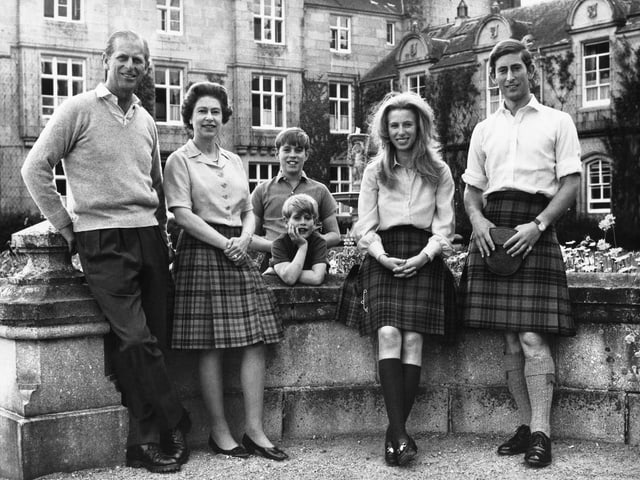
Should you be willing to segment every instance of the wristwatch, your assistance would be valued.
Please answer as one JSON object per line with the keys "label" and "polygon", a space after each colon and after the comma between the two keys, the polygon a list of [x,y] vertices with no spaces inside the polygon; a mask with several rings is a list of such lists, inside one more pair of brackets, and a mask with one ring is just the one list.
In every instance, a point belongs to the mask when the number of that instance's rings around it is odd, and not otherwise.
{"label": "wristwatch", "polygon": [[546,224],[541,221],[537,218],[534,218],[533,222],[535,223],[537,227],[540,232],[544,232],[546,230],[547,226]]}

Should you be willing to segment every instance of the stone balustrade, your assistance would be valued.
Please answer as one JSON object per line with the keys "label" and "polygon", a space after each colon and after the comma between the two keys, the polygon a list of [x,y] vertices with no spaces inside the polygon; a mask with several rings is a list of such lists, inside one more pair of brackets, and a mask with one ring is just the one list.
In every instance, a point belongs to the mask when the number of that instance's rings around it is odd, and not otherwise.
{"label": "stone balustrade", "polygon": [[[127,411],[120,406],[118,392],[104,374],[103,336],[109,329],[91,297],[81,274],[71,268],[63,239],[45,222],[13,235],[13,244],[30,259],[22,273],[0,283],[0,475],[12,479],[31,479],[51,472],[123,464],[127,424]],[[341,278],[330,276],[321,287],[286,287],[276,278],[266,279],[277,298],[286,329],[284,341],[268,349],[265,399],[266,431],[273,439],[363,433],[382,434],[386,427],[386,414],[376,375],[375,343],[333,319]],[[557,367],[557,381],[552,418],[554,436],[640,444],[640,380],[636,352],[640,347],[640,276],[614,274],[569,274],[569,282],[578,329],[576,337],[559,339],[553,346]],[[445,346],[427,337],[424,346],[421,388],[409,422],[411,432],[511,432],[518,422],[514,404],[506,388],[501,366],[502,341],[499,332],[465,331],[455,345]],[[191,443],[204,445],[209,431],[206,412],[199,394],[196,352],[171,351],[166,355],[169,373],[194,420]],[[237,435],[241,434],[242,413],[238,352],[231,350],[226,354],[228,415]]]}

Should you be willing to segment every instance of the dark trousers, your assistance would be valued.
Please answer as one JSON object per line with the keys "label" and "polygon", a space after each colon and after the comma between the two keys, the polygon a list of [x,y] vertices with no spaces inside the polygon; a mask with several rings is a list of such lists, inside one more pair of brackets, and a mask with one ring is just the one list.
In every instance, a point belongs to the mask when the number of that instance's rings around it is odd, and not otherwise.
{"label": "dark trousers", "polygon": [[130,432],[145,438],[152,430],[174,428],[182,417],[183,409],[169,381],[160,344],[166,343],[167,294],[169,280],[167,250],[158,227],[104,229],[76,233],[77,248],[87,283],[101,310],[110,324],[112,332],[116,339],[112,348],[107,348],[107,354],[115,372],[123,403],[127,407],[134,422],[133,428],[139,432]]}

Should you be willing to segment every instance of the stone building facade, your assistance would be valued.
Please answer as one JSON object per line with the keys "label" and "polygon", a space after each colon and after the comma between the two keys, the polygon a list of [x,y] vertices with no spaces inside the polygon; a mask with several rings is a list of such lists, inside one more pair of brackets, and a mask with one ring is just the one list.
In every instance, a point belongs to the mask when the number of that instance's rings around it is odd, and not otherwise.
{"label": "stone building facade", "polygon": [[[0,126],[0,215],[36,211],[20,177],[19,169],[28,152],[57,105],[69,96],[91,89],[104,78],[101,55],[109,33],[121,29],[133,29],[148,40],[153,60],[156,99],[155,108],[163,159],[187,140],[180,120],[180,106],[185,90],[191,82],[207,79],[222,82],[230,91],[235,113],[224,131],[223,145],[239,153],[245,161],[252,186],[278,172],[272,147],[276,134],[284,127],[299,125],[303,77],[326,82],[331,112],[318,112],[328,116],[332,133],[344,135],[356,129],[356,99],[361,77],[393,50],[411,29],[443,24],[455,18],[458,0],[271,0],[6,0],[0,22],[0,116],[4,120]],[[332,189],[339,190],[349,186],[349,169],[335,164],[331,169]],[[491,0],[468,0],[470,11],[479,15],[489,11]],[[65,192],[65,180],[61,165],[56,171],[59,190]]]}
{"label": "stone building facade", "polygon": [[[447,71],[452,72],[467,67],[476,68],[472,84],[479,90],[472,113],[478,122],[497,109],[501,99],[498,87],[489,80],[488,59],[491,49],[498,41],[508,38],[522,39],[533,54],[538,70],[534,92],[543,103],[570,113],[576,123],[582,148],[583,178],[577,209],[579,213],[596,216],[611,212],[613,166],[616,160],[610,157],[606,144],[607,123],[612,111],[611,99],[619,81],[616,72],[615,51],[625,40],[635,49],[640,42],[640,0],[558,0],[502,10],[496,1],[489,13],[472,16],[463,0],[459,4],[456,18],[446,24],[410,30],[390,54],[361,78],[360,85],[362,90],[393,81],[396,88],[421,92],[430,78]],[[468,136],[460,141],[460,150],[465,150]],[[564,81],[559,78],[562,72]]]}

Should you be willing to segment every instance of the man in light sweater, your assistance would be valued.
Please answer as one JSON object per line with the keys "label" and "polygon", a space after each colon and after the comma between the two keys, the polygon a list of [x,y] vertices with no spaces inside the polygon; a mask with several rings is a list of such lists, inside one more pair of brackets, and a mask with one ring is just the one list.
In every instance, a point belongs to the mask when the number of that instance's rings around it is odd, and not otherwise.
{"label": "man in light sweater", "polygon": [[[176,472],[188,458],[189,452],[185,437],[190,427],[189,415],[179,401],[169,381],[160,345],[165,339],[168,274],[168,249],[166,229],[166,213],[157,132],[153,119],[142,107],[134,92],[149,68],[149,52],[147,44],[137,33],[119,30],[109,38],[103,57],[107,80],[94,90],[70,98],[58,107],[29,154],[22,169],[23,178],[35,202],[46,217],[68,242],[70,252],[78,252],[88,285],[117,339],[117,348],[110,352],[123,402],[129,410],[130,428],[127,446],[127,465],[156,472]],[[54,184],[53,167],[63,161],[68,186],[67,209],[63,204]]]}

